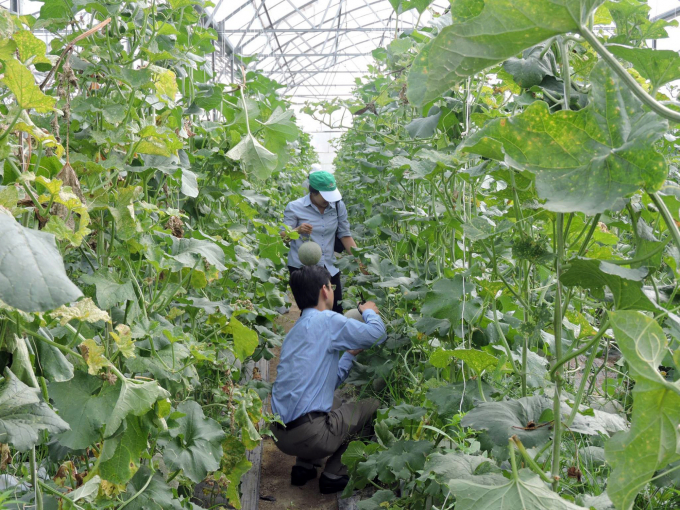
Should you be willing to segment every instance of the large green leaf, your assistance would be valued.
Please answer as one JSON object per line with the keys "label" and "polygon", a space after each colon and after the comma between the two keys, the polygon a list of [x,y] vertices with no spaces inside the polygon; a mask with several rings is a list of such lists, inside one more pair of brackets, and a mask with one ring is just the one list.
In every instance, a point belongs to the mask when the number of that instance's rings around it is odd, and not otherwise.
{"label": "large green leaf", "polygon": [[24,109],[34,109],[40,113],[45,113],[52,110],[56,102],[56,98],[45,95],[35,83],[35,79],[32,72],[19,62],[13,59],[5,61],[3,84],[4,83],[14,95],[19,106]]}
{"label": "large green leaf", "polygon": [[240,142],[227,153],[227,157],[235,161],[240,161],[246,174],[253,175],[258,178],[265,179],[269,177],[277,165],[277,156],[261,145],[252,134],[247,134]]}
{"label": "large green leaf", "polygon": [[[473,408],[476,403],[484,400],[479,392],[479,385],[475,384],[460,382],[429,389],[426,394],[426,398],[434,404],[439,414],[443,416],[451,416],[460,412],[466,412]],[[485,399],[494,393],[494,389],[484,381],[481,384]]]}
{"label": "large green leaf", "polygon": [[64,419],[69,425],[71,429],[58,436],[59,443],[73,450],[79,450],[84,449],[100,440],[100,429],[106,423],[110,410],[115,406],[117,393],[112,385],[106,385],[102,390],[103,380],[81,371],[76,371],[72,379],[66,382],[52,382],[49,386],[49,394],[59,412],[60,417]]}
{"label": "large green leaf", "polygon": [[561,282],[567,286],[579,286],[591,290],[597,298],[604,299],[603,287],[608,287],[614,298],[614,304],[617,310],[635,309],[639,310],[656,311],[657,308],[642,291],[642,281],[647,275],[646,268],[630,269],[603,261],[585,258],[576,258],[569,261],[569,268],[561,275]]}
{"label": "large green leaf", "polygon": [[524,51],[521,58],[512,57],[503,63],[503,69],[508,72],[519,86],[523,88],[530,88],[537,85],[540,85],[544,78],[549,75],[552,76],[552,69],[548,54],[541,56],[544,49],[545,45],[538,45]]}
{"label": "large green leaf", "polygon": [[410,479],[412,471],[420,471],[424,466],[427,454],[432,450],[433,446],[429,441],[398,441],[387,450],[383,451],[371,456],[364,462],[359,464],[357,468],[358,474],[370,480],[377,476],[382,482],[389,483],[394,483],[397,479],[405,480]]}
{"label": "large green leaf", "polygon": [[450,481],[448,486],[456,498],[456,510],[583,510],[583,508],[563,499],[549,488],[538,476],[527,470],[520,473],[520,477],[511,479],[504,484],[491,486],[471,480],[459,479]]}
{"label": "large green leaf", "polygon": [[580,111],[560,111],[551,115],[547,103],[538,100],[526,108],[523,113],[509,119],[496,119],[466,140],[462,146],[464,151],[505,162],[515,168],[528,170],[536,174],[536,189],[539,197],[546,200],[546,209],[558,212],[571,212],[578,211],[590,214],[621,208],[624,204],[624,197],[642,188],[653,192],[663,186],[667,173],[667,166],[664,156],[652,146],[668,130],[668,123],[654,112],[644,112],[640,102],[607,64],[601,60],[591,72],[592,102]]}
{"label": "large green leaf", "polygon": [[286,146],[287,142],[291,142],[297,139],[299,132],[297,126],[292,118],[294,113],[292,110],[284,110],[280,107],[277,107],[266,122],[259,122],[262,126],[265,133],[265,137],[264,141],[267,148],[272,152],[277,153]]}
{"label": "large green leaf", "polygon": [[15,308],[28,312],[48,311],[79,298],[83,294],[67,277],[61,255],[57,249],[54,236],[35,230],[23,227],[10,216],[0,213],[0,251],[0,300]]}
{"label": "large green leaf", "polygon": [[414,62],[408,77],[408,100],[420,106],[440,96],[461,80],[482,70],[514,56],[524,50],[556,35],[576,31],[587,21],[589,14],[604,0],[486,0],[478,15],[465,21],[454,23],[444,28],[434,40],[425,46]]}
{"label": "large green leaf", "polygon": [[149,431],[143,419],[135,416],[127,416],[126,421],[126,427],[122,434],[106,440],[103,445],[100,456],[99,472],[102,478],[112,483],[119,484],[127,483],[134,475],[139,467],[141,454],[147,449],[147,439]]}
{"label": "large green leaf", "polygon": [[97,302],[101,309],[106,310],[120,303],[130,300],[136,300],[136,296],[131,281],[127,281],[122,283],[115,278],[115,276],[107,272],[98,272],[91,275],[85,275],[81,276],[81,280],[87,284],[95,285]]}
{"label": "large green leaf", "polygon": [[69,429],[69,425],[54,412],[40,397],[40,390],[36,388],[31,388],[20,381],[7,367],[4,372],[5,380],[0,388],[0,442],[9,444],[20,451],[26,451],[40,442],[43,430],[56,435]]}
{"label": "large green leaf", "polygon": [[606,48],[615,55],[631,63],[634,67],[642,76],[650,81],[653,88],[657,88],[667,83],[680,79],[680,57],[676,51],[668,50],[659,50],[648,48],[636,48],[615,44],[610,44]]}
{"label": "large green leaf", "polygon": [[[552,434],[552,419],[553,399],[540,395],[513,400],[481,403],[461,419],[461,426],[483,431],[480,439],[484,448],[490,450],[495,446],[505,447],[512,436],[517,435],[524,445],[529,448],[542,445],[549,440]],[[607,434],[611,431],[620,430],[622,427],[618,420],[607,420],[608,416],[602,417],[601,412],[595,411],[592,416],[578,413],[569,429],[573,432],[589,435]],[[571,413],[571,408],[563,401],[561,407],[562,419],[565,420]]]}
{"label": "large green leaf", "polygon": [[128,484],[126,493],[128,502],[125,506],[126,510],[181,510],[182,506],[179,500],[174,497],[172,489],[166,483],[162,475],[159,472],[151,473],[148,467],[142,466]]}
{"label": "large green leaf", "polygon": [[444,333],[452,326],[460,330],[461,318],[471,322],[479,311],[479,304],[469,296],[463,301],[464,294],[471,292],[472,287],[469,283],[465,283],[462,276],[458,275],[451,279],[440,279],[433,284],[432,291],[428,292],[424,300],[421,312],[423,316],[416,325],[421,332],[426,325],[422,320],[430,318],[448,321],[448,324],[441,324],[437,326]]}
{"label": "large green leaf", "polygon": [[173,470],[182,469],[185,476],[197,483],[203,480],[208,473],[218,469],[223,452],[221,442],[224,438],[225,434],[220,426],[215,420],[205,417],[199,404],[194,401],[186,401],[178,406],[177,411],[186,415],[176,420],[178,426],[169,430],[171,439],[166,443],[164,451],[164,459],[169,468]]}
{"label": "large green leaf", "polygon": [[105,427],[105,438],[106,438],[117,432],[125,418],[129,415],[142,416],[148,412],[156,401],[168,398],[171,394],[154,381],[143,382],[139,382],[128,379],[117,380],[115,387],[117,391],[117,397],[115,405],[109,412]]}
{"label": "large green leaf", "polygon": [[[60,349],[41,341],[34,341],[32,344],[37,355],[36,366],[48,380],[55,382],[63,382],[72,379],[74,375],[74,369],[72,363],[68,360]],[[51,334],[45,328],[41,328],[40,333],[47,338],[53,340]]]}
{"label": "large green leaf", "polygon": [[636,382],[633,392],[633,408],[630,430],[615,435],[605,446],[606,459],[613,469],[608,482],[607,492],[617,508],[627,510],[633,507],[636,496],[655,474],[669,464],[680,459],[680,387],[665,380],[657,369],[667,352],[668,341],[664,332],[655,319],[633,310],[610,313],[611,322],[618,345]]}
{"label": "large green leaf", "polygon": [[[480,484],[493,485],[502,485],[507,481],[500,473],[500,469],[496,467],[492,459],[487,457],[470,455],[457,453],[433,453],[428,458],[421,475],[420,480],[423,481],[432,476],[441,484],[446,484],[451,480],[461,479],[466,480],[470,480]],[[477,469],[489,469],[483,474],[476,474]]]}
{"label": "large green leaf", "polygon": [[413,119],[408,125],[404,126],[411,138],[429,138],[433,136],[436,131],[440,116],[441,116],[441,111],[437,106],[430,109],[427,117]]}
{"label": "large green leaf", "polygon": [[173,270],[179,270],[184,267],[193,268],[201,258],[205,259],[209,264],[221,271],[225,270],[224,261],[224,252],[220,246],[215,242],[209,240],[190,238],[178,238],[168,234],[161,234],[160,235],[170,246],[170,252],[169,257],[177,263],[172,265]]}

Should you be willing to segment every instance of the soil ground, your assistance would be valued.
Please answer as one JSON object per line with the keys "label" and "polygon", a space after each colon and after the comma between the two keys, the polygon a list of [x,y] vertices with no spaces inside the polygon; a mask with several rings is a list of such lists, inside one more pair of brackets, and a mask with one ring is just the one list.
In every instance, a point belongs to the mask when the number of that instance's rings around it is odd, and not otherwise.
{"label": "soil ground", "polygon": [[[263,441],[263,447],[260,484],[260,494],[259,509],[264,510],[338,510],[337,495],[320,495],[317,480],[308,482],[305,486],[301,487],[292,486],[290,482],[291,469],[295,462],[295,458],[280,452],[272,439],[267,437]],[[284,329],[287,334],[301,313],[294,303],[289,312],[279,317],[277,321]],[[269,379],[272,383],[276,378],[279,352],[280,348],[273,351],[275,355],[269,362]],[[276,501],[266,501],[267,497],[272,497]]]}

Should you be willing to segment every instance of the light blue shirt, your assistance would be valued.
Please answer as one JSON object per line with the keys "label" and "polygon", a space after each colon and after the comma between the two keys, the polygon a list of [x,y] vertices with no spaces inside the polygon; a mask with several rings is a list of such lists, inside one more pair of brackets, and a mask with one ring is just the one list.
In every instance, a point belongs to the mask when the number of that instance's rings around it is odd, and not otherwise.
{"label": "light blue shirt", "polygon": [[323,213],[311,202],[310,194],[289,203],[284,211],[284,223],[291,228],[296,228],[304,223],[310,224],[313,230],[310,237],[301,235],[300,239],[291,241],[288,259],[288,266],[299,268],[302,264],[298,256],[298,250],[301,245],[310,238],[320,246],[322,251],[322,257],[317,265],[325,266],[333,277],[340,271],[335,265],[335,256],[334,249],[336,233],[340,238],[351,236],[349,221],[346,207],[342,201],[337,203],[330,203]]}
{"label": "light blue shirt", "polygon": [[340,352],[357,349],[366,349],[377,343],[382,343],[386,338],[386,328],[380,316],[370,309],[363,312],[364,323],[328,310],[322,312],[314,308],[307,308],[284,339],[277,371],[277,377],[273,385],[271,406],[274,413],[280,414],[283,423],[288,423],[303,415],[313,411],[330,412],[332,408],[334,391],[346,378],[351,368],[354,356],[346,352],[339,358]]}

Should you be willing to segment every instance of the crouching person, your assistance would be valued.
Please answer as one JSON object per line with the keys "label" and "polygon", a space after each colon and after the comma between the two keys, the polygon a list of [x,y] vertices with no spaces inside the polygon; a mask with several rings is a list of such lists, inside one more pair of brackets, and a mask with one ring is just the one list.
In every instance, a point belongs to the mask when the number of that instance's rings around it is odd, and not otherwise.
{"label": "crouching person", "polygon": [[334,397],[334,390],[347,378],[355,355],[386,338],[386,329],[375,304],[369,301],[359,307],[365,323],[349,319],[333,311],[334,293],[330,273],[322,266],[306,266],[290,275],[290,284],[295,301],[302,312],[300,317],[283,342],[276,378],[272,392],[272,411],[279,414],[285,426],[274,424],[273,431],[279,450],[298,459],[291,473],[291,484],[300,486],[316,477],[316,466],[320,466],[321,459],[329,457],[319,480],[320,493],[327,494],[343,491],[349,479],[340,458],[351,440],[360,437],[370,437],[374,416],[380,403],[373,399],[344,404]]}

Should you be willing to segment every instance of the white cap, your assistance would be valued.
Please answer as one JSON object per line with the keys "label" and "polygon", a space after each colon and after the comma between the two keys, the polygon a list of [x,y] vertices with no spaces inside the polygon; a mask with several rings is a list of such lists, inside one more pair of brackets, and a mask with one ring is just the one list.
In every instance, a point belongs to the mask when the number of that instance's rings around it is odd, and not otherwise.
{"label": "white cap", "polygon": [[338,189],[336,188],[335,190],[331,191],[320,191],[320,193],[324,199],[328,202],[337,202],[341,200],[342,200],[342,196]]}

